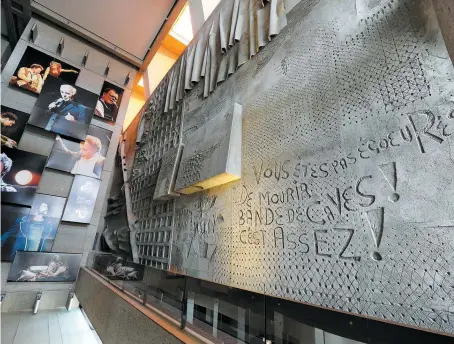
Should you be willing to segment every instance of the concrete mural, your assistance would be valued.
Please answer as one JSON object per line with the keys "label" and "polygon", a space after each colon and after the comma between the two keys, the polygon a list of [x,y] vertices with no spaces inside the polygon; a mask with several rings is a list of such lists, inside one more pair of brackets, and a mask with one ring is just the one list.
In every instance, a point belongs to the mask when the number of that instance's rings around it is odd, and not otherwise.
{"label": "concrete mural", "polygon": [[235,103],[232,107],[227,108],[225,112],[217,113],[214,117],[190,134],[185,136],[186,147],[183,151],[180,166],[175,184],[176,191],[182,194],[189,194],[224,184],[241,178],[241,151],[242,129],[242,109],[241,105]]}
{"label": "concrete mural", "polygon": [[[352,1],[300,1],[286,16],[287,25],[276,38],[207,96],[204,83],[195,85],[164,115],[172,71],[152,96],[142,118],[142,136],[135,156],[129,204],[137,219],[140,253],[146,245],[170,247],[167,256],[139,255],[140,263],[175,270],[224,284],[352,313],[437,331],[454,333],[454,177],[454,69],[446,48],[430,1],[391,0],[373,1]],[[216,188],[164,202],[151,202],[162,155],[182,142],[215,114],[224,111],[235,103],[241,104],[243,109],[242,169],[241,180]],[[207,112],[193,111],[204,106]]]}

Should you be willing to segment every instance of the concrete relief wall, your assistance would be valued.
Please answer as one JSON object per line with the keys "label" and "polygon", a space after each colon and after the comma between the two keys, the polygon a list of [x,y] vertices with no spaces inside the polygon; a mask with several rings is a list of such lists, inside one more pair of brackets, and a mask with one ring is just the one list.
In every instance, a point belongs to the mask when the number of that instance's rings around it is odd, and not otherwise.
{"label": "concrete relief wall", "polygon": [[[454,165],[454,69],[439,27],[431,1],[392,0],[372,1],[309,1],[300,1],[287,15],[287,26],[261,51],[214,90],[208,97],[202,81],[182,97],[183,109],[164,114],[166,88],[173,73],[157,88],[142,119],[145,129],[134,161],[130,202],[139,224],[137,244],[140,252],[159,244],[148,234],[171,230],[171,256],[163,257],[153,253],[139,255],[140,263],[168,268],[224,284],[352,313],[437,331],[454,333],[453,255],[454,241],[454,180],[451,175]],[[182,123],[181,134],[176,128],[174,142],[186,144],[186,134],[197,129],[213,114],[219,113],[236,102],[243,106],[242,176],[240,181],[161,204],[151,201],[156,175],[159,171],[159,156],[153,157],[161,148],[166,153],[165,142],[152,138],[158,123]],[[202,118],[193,118],[201,112],[193,110],[204,106],[210,109]],[[168,216],[170,223],[153,220]],[[166,266],[158,265],[165,258]]]}
{"label": "concrete relief wall", "polygon": [[[30,113],[37,99],[34,95],[9,86],[8,82],[15,70],[25,50],[29,46],[77,67],[80,71],[76,85],[92,92],[99,94],[105,80],[124,88],[123,98],[119,109],[116,123],[110,123],[94,118],[90,124],[112,131],[111,141],[107,153],[101,176],[101,184],[95,204],[91,223],[87,225],[67,222],[61,222],[58,227],[52,252],[83,253],[82,266],[86,262],[88,253],[92,248],[96,233],[103,230],[103,215],[105,211],[107,192],[112,175],[112,170],[125,115],[131,93],[132,81],[127,85],[123,85],[126,77],[132,69],[131,80],[134,80],[135,73],[130,66],[98,50],[58,28],[36,18],[32,18],[2,72],[1,97],[2,105],[21,111]],[[65,306],[68,291],[74,289],[76,283],[14,283],[6,282],[11,263],[2,262],[1,267],[2,280],[1,291],[7,295],[2,306],[2,311],[20,311],[32,309],[37,291],[43,291],[43,297],[40,308],[56,308]],[[42,155],[49,156],[55,140],[55,134],[46,131],[28,124],[17,148]],[[37,192],[44,194],[64,197],[68,197],[74,178],[72,174],[46,168],[43,173]],[[28,40],[29,31],[36,22],[38,29],[38,36],[34,43]],[[58,43],[64,37],[65,45],[60,57],[56,54]],[[81,66],[82,59],[86,51],[89,51],[86,67]],[[111,65],[108,76],[104,77],[105,68],[111,60]]]}

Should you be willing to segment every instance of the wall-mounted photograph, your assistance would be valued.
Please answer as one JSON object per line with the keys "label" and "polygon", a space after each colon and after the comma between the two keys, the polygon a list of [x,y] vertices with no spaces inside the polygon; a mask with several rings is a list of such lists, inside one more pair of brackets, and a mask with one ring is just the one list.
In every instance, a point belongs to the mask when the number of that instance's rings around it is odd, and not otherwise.
{"label": "wall-mounted photograph", "polygon": [[33,125],[58,134],[83,140],[87,133],[90,123],[92,119],[97,100],[97,95],[82,88],[66,83],[62,80],[49,76],[32,111],[30,118],[29,123]]}
{"label": "wall-mounted photograph", "polygon": [[11,266],[7,279],[10,282],[73,282],[76,280],[82,256],[82,254],[54,253],[30,252],[18,251]]}
{"label": "wall-mounted photograph", "polygon": [[31,115],[5,106],[1,106],[0,124],[1,130],[1,145],[11,148],[16,148],[23,133],[30,116]]}
{"label": "wall-mounted photograph", "polygon": [[91,218],[93,213],[94,207],[101,181],[97,179],[80,175],[76,175],[74,179],[64,212],[62,220],[71,222],[82,223],[90,223]]}
{"label": "wall-mounted photograph", "polygon": [[53,57],[31,47],[27,47],[13,75],[10,80],[10,85],[33,92],[33,93],[40,94],[44,85],[47,81],[49,77],[59,78],[70,84],[74,84],[78,77],[80,70]]}
{"label": "wall-mounted photograph", "polygon": [[127,261],[123,258],[118,256],[100,254],[95,257],[93,268],[100,273],[106,277],[112,280],[133,280],[135,281],[142,280],[144,275],[144,266]]}
{"label": "wall-mounted photograph", "polygon": [[31,206],[35,194],[43,171],[48,158],[45,156],[16,149],[7,148],[3,147],[0,156],[0,165],[1,175],[0,179],[1,199],[2,203],[11,203],[28,206]]}
{"label": "wall-mounted photograph", "polygon": [[97,102],[95,110],[95,115],[109,121],[115,122],[117,117],[118,110],[120,105],[123,93],[123,89],[106,81],[105,81],[102,88],[101,93]]}
{"label": "wall-mounted photograph", "polygon": [[111,131],[91,125],[85,140],[78,142],[63,138],[57,135],[53,148],[46,166],[47,167],[75,174],[83,175],[95,178],[100,178],[112,135]]}
{"label": "wall-mounted photograph", "polygon": [[13,253],[16,238],[15,234],[16,232],[12,236],[12,231],[17,231],[21,224],[26,223],[30,211],[30,207],[25,207],[14,205],[10,205],[2,204],[1,207],[1,261],[12,261],[11,251]]}
{"label": "wall-mounted photograph", "polygon": [[36,194],[28,216],[23,216],[20,218],[16,218],[16,221],[7,227],[3,227],[3,220],[2,223],[2,260],[13,261],[16,251],[50,252],[52,248],[57,230],[63,211],[66,199],[65,198],[41,194]]}

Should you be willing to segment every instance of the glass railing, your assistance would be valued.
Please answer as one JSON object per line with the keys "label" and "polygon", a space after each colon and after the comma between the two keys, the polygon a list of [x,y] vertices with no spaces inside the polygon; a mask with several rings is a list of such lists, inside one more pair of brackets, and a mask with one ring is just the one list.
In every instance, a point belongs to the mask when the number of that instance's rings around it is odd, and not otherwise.
{"label": "glass railing", "polygon": [[283,344],[345,344],[368,343],[454,343],[453,338],[436,334],[321,308],[268,296],[263,293],[252,292],[175,273],[128,262],[113,255],[99,252],[90,252],[89,267],[112,284],[144,305],[166,317],[191,333],[199,335],[214,343]]}

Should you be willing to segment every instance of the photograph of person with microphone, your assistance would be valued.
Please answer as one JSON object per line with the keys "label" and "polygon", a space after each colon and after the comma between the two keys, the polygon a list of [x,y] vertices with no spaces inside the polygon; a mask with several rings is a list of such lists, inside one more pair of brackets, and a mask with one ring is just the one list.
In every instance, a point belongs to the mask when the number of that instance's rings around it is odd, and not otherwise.
{"label": "photograph of person with microphone", "polygon": [[80,87],[66,83],[60,79],[58,79],[49,75],[38,99],[32,111],[29,122],[31,124],[52,132],[65,136],[83,140],[87,134],[88,129],[92,119],[98,96],[94,93],[88,91]]}

